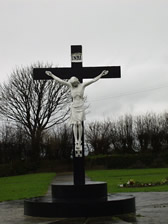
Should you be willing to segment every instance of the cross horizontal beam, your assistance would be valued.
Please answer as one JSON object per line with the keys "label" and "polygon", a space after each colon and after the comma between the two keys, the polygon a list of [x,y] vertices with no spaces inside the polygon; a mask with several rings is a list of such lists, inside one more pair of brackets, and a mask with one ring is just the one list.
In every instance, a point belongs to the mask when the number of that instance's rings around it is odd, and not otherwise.
{"label": "cross horizontal beam", "polygon": [[80,79],[90,79],[95,77],[100,74],[103,70],[107,70],[109,71],[108,75],[102,77],[105,78],[120,78],[121,76],[120,66],[103,66],[101,67],[90,67],[72,68],[60,68],[34,68],[33,75],[33,79],[36,80],[45,80],[52,79],[52,77],[46,75],[45,72],[46,71],[50,71],[55,75],[62,79],[68,79],[74,76]]}

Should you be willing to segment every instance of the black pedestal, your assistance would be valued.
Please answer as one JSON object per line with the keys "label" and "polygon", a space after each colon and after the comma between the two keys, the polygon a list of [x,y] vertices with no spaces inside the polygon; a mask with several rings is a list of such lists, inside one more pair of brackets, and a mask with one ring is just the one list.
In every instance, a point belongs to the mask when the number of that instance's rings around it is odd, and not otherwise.
{"label": "black pedestal", "polygon": [[24,205],[24,214],[26,215],[40,217],[85,217],[106,216],[110,216],[123,214],[135,212],[135,197],[122,194],[112,194],[107,197],[107,184],[103,182],[88,182],[84,185],[74,185],[68,182],[66,183],[60,183],[52,186],[52,197],[41,197],[25,200]]}

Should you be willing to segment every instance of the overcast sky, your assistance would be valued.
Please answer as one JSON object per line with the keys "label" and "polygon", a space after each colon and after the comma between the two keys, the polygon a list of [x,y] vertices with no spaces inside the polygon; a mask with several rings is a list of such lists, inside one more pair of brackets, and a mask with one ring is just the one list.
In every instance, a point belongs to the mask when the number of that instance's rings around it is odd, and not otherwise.
{"label": "overcast sky", "polygon": [[90,120],[103,119],[109,117],[117,117],[123,114],[141,114],[147,112],[161,112],[168,111],[168,4],[168,0],[0,0],[0,82],[7,81],[12,70],[17,66],[26,66],[39,61],[44,63],[50,62],[57,66],[65,66],[70,67],[71,63],[70,58],[70,45],[83,45],[83,66],[94,66],[121,65],[121,79],[107,79],[101,80],[89,87],[86,91],[87,98],[90,105],[89,112],[86,119]]}

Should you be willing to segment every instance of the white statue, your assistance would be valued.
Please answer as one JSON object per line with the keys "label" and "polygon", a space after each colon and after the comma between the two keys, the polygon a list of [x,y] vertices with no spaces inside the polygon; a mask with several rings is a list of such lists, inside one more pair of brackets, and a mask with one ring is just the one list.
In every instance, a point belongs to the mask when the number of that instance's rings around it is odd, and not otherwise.
{"label": "white statue", "polygon": [[86,120],[85,119],[84,97],[84,91],[87,86],[97,81],[103,76],[107,75],[109,71],[105,70],[101,72],[102,73],[90,81],[82,83],[79,82],[78,78],[74,77],[71,77],[68,82],[61,79],[53,74],[49,71],[44,72],[49,76],[50,76],[55,80],[60,83],[69,87],[71,91],[72,101],[71,107],[70,124],[74,125],[73,126],[73,130],[75,141],[75,152],[76,156],[82,156],[82,121]]}

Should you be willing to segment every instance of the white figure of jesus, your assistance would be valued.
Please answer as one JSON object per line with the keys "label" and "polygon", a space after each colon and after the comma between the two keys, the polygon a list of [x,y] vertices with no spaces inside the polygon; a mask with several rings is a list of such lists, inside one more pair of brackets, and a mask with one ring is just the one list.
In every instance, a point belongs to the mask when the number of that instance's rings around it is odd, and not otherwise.
{"label": "white figure of jesus", "polygon": [[71,107],[70,124],[74,125],[73,126],[73,130],[75,141],[75,151],[82,151],[82,121],[86,120],[85,119],[84,97],[84,91],[86,87],[93,83],[97,81],[103,76],[107,75],[109,71],[105,70],[100,73],[100,74],[90,81],[82,83],[80,83],[77,77],[71,77],[68,82],[61,79],[53,74],[49,71],[44,72],[49,76],[50,76],[55,80],[60,83],[69,87],[71,91],[72,102]]}

